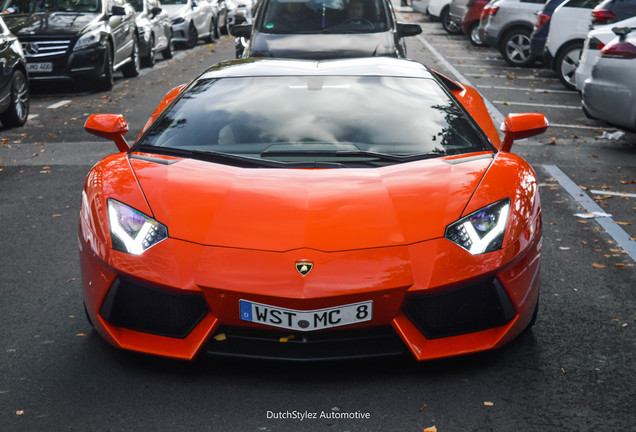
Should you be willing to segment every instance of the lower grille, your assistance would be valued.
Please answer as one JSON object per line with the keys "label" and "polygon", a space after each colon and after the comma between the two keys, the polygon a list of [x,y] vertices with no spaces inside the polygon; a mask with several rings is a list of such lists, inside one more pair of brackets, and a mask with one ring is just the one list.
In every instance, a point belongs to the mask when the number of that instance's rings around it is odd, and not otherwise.
{"label": "lower grille", "polygon": [[232,357],[259,358],[278,360],[303,361],[318,361],[381,357],[397,355],[401,355],[406,352],[404,344],[390,326],[361,329],[296,333],[235,327],[221,327],[206,347],[207,354]]}
{"label": "lower grille", "polygon": [[407,301],[406,315],[428,339],[440,338],[475,332],[503,325],[515,317],[516,313],[514,308],[502,285],[497,279],[492,279],[450,291],[430,295],[414,296]]}
{"label": "lower grille", "polygon": [[147,333],[177,338],[185,338],[196,325],[204,318],[208,311],[205,301],[200,295],[182,295],[141,285],[122,278],[117,278],[111,287],[101,307],[100,314],[105,320],[116,326]]}

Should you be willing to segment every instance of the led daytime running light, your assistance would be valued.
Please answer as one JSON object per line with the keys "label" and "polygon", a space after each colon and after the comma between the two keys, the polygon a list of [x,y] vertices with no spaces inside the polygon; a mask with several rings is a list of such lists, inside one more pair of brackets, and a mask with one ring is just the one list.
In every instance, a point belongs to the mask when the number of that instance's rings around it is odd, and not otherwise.
{"label": "led daytime running light", "polygon": [[506,227],[510,208],[510,199],[504,199],[481,209],[463,218],[447,227],[445,237],[474,255],[490,252],[501,248]]}
{"label": "led daytime running light", "polygon": [[153,219],[136,210],[135,209],[113,199],[108,199],[108,212],[110,229],[113,249],[132,254],[139,255],[146,250],[167,238],[167,228]]}

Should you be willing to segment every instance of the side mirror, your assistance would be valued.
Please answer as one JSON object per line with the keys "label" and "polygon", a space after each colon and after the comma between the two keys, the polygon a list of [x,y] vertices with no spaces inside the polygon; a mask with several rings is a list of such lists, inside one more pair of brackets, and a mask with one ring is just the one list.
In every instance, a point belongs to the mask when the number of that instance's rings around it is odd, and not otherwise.
{"label": "side mirror", "polygon": [[113,5],[111,9],[111,15],[116,16],[124,16],[126,15],[126,11],[125,7]]}
{"label": "side mirror", "polygon": [[92,134],[102,138],[111,139],[116,143],[118,149],[123,152],[130,150],[130,147],[123,136],[128,132],[128,126],[126,121],[122,115],[114,114],[92,114],[86,121],[84,126],[87,131]]}
{"label": "side mirror", "polygon": [[509,152],[511,148],[513,141],[531,137],[545,132],[550,125],[545,115],[538,113],[518,113],[508,115],[502,124],[500,129],[504,134],[504,141],[499,151]]}
{"label": "side mirror", "polygon": [[422,33],[422,27],[418,24],[413,24],[397,23],[397,33],[398,37],[404,37],[415,36]]}
{"label": "side mirror", "polygon": [[250,24],[243,24],[239,25],[235,25],[231,27],[230,32],[231,35],[237,38],[243,37],[247,39],[250,39],[252,31],[252,25]]}
{"label": "side mirror", "polygon": [[159,7],[153,7],[151,10],[151,15],[154,17],[158,15],[162,12],[162,9]]}

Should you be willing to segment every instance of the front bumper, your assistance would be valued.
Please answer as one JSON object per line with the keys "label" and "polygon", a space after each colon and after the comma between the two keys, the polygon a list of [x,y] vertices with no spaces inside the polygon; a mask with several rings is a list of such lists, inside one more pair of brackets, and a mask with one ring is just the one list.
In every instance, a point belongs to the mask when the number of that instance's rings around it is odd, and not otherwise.
{"label": "front bumper", "polygon": [[70,52],[63,55],[47,56],[27,59],[27,63],[52,63],[52,72],[45,72],[29,71],[29,79],[34,81],[43,80],[73,80],[94,79],[104,76],[105,52],[107,47],[99,45],[98,46]]}
{"label": "front bumper", "polygon": [[[191,359],[203,351],[218,355],[296,360],[317,360],[391,355],[409,351],[418,361],[465,354],[499,347],[516,337],[530,322],[538,297],[540,261],[540,217],[536,217],[518,241],[499,251],[474,257],[446,239],[437,239],[408,246],[328,253],[307,249],[278,253],[201,246],[169,238],[138,256],[116,252],[93,244],[95,237],[80,226],[80,254],[85,304],[95,328],[107,341],[120,348],[174,358]],[[367,301],[373,301],[373,319],[367,322],[310,332],[280,329],[240,320],[239,299],[295,310],[314,310]],[[294,262],[305,259],[315,263],[312,272],[303,278],[296,270]],[[122,285],[133,286],[129,291],[122,291]],[[94,252],[102,250],[104,259]]]}
{"label": "front bumper", "polygon": [[175,43],[184,43],[188,41],[188,35],[190,23],[189,21],[184,21],[177,24],[174,23],[171,25],[173,34],[172,35],[172,41]]}

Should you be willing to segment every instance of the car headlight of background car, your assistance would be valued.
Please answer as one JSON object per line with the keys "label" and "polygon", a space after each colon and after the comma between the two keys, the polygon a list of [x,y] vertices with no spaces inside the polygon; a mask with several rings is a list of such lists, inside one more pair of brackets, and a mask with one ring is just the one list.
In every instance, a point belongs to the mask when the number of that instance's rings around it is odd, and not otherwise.
{"label": "car headlight of background car", "polygon": [[78,39],[73,49],[74,51],[86,48],[100,43],[101,39],[101,29],[95,29],[84,34]]}
{"label": "car headlight of background car", "polygon": [[185,22],[185,18],[183,17],[178,17],[172,20],[172,25],[176,25]]}
{"label": "car headlight of background car", "polygon": [[167,227],[146,215],[133,208],[113,199],[108,199],[108,217],[113,249],[135,255],[139,255],[145,251],[168,237]]}
{"label": "car headlight of background car", "polygon": [[510,208],[510,199],[506,198],[478,210],[448,226],[446,230],[445,237],[465,249],[469,252],[474,255],[495,251],[501,248],[504,236]]}

